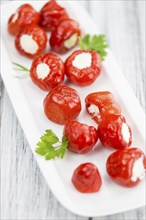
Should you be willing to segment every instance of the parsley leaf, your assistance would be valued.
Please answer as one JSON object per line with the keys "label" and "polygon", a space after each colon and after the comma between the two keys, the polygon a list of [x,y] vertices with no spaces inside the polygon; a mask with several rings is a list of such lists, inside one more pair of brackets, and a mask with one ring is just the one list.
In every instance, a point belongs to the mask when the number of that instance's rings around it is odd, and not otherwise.
{"label": "parsley leaf", "polygon": [[102,61],[104,60],[107,54],[106,48],[108,47],[107,41],[106,40],[106,36],[104,35],[95,35],[91,36],[88,34],[86,35],[82,38],[80,36],[79,40],[79,44],[81,49],[84,50],[94,50],[98,53],[100,54]]}
{"label": "parsley leaf", "polygon": [[42,156],[44,156],[46,160],[50,160],[56,158],[54,157],[63,158],[66,152],[68,144],[68,142],[65,136],[62,137],[62,142],[60,142],[58,138],[52,130],[46,130],[44,135],[40,138],[40,140],[37,144],[38,147],[36,148],[35,152]]}

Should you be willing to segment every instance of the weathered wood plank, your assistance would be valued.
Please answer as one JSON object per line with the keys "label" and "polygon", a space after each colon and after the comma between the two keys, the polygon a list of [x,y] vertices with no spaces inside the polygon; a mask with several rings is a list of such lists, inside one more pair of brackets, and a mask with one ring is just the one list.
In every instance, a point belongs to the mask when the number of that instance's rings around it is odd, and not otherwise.
{"label": "weathered wood plank", "polygon": [[145,12],[145,2],[143,1],[92,1],[92,4],[90,6],[90,11],[91,15],[96,22],[98,27],[101,31],[101,33],[106,33],[110,47],[123,71],[123,72],[131,85],[142,106],[144,107],[144,82],[145,56],[144,52],[145,42],[144,38],[145,34],[145,18],[144,20]]}

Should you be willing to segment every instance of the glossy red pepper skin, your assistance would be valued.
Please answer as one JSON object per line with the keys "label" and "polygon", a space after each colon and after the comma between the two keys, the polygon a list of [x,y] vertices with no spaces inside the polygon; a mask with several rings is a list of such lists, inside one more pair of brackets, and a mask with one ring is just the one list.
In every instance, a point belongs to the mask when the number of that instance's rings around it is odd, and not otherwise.
{"label": "glossy red pepper skin", "polygon": [[[121,115],[121,108],[117,102],[116,101],[112,93],[108,91],[102,91],[100,92],[95,92],[88,95],[87,95],[85,99],[86,109],[88,113],[97,124],[99,124],[102,120],[105,117],[109,114]],[[98,107],[99,112],[95,112],[91,113],[89,110],[91,105],[94,105]]]}
{"label": "glossy red pepper skin", "polygon": [[[120,115],[115,115],[111,114],[107,116],[106,116],[99,125],[98,128],[98,129],[99,138],[101,142],[105,147],[108,147],[118,149],[122,149],[130,147],[130,146],[132,142],[132,133],[131,129],[127,123],[124,117]],[[129,141],[124,140],[124,137],[122,133],[122,126],[124,123],[128,126],[129,134]]]}
{"label": "glossy red pepper skin", "polygon": [[79,37],[81,33],[80,31],[79,24],[75,21],[73,19],[67,18],[59,22],[55,29],[52,31],[50,39],[50,45],[52,49],[56,52],[60,54],[63,54],[70,50],[77,44],[78,40],[78,38],[76,41],[74,45],[70,48],[65,47],[65,41],[69,39],[71,36],[75,34]]}
{"label": "glossy red pepper skin", "polygon": [[41,22],[41,26],[47,30],[47,31],[51,31],[54,30],[54,29],[60,21],[64,19],[69,17],[67,11],[62,7],[58,4],[57,3],[55,0],[50,0],[50,1],[46,3],[43,7],[40,12]]}
{"label": "glossy red pepper skin", "polygon": [[[64,64],[61,58],[58,56],[54,54],[50,53],[43,55],[41,55],[34,60],[31,67],[30,72],[30,76],[32,80],[39,88],[43,90],[48,91],[58,86],[63,83],[64,77]],[[50,71],[46,78],[42,79],[38,77],[37,70],[37,66],[40,64],[47,64],[50,70]]]}
{"label": "glossy red pepper skin", "polygon": [[66,124],[68,120],[76,118],[79,114],[81,110],[81,102],[77,91],[74,89],[70,87],[66,86],[58,86],[49,92],[44,101],[44,111],[49,120],[62,125]]}
{"label": "glossy red pepper skin", "polygon": [[90,163],[84,163],[77,167],[74,172],[72,178],[72,182],[74,186],[77,190],[78,191],[82,193],[94,193],[99,191],[101,187],[102,183],[102,180],[99,172],[97,168],[94,164]]}
{"label": "glossy red pepper skin", "polygon": [[[100,55],[98,54],[94,51],[76,50],[69,56],[65,62],[65,71],[68,78],[71,82],[77,85],[82,86],[86,86],[90,85],[94,82],[101,72],[101,68],[102,68]],[[76,68],[78,67],[73,66],[73,60],[79,55],[83,53],[90,53],[91,57],[92,57],[92,61],[91,66],[86,68],[80,69]]]}
{"label": "glossy red pepper skin", "polygon": [[96,143],[98,139],[98,135],[97,130],[95,127],[86,125],[87,124],[83,124],[75,120],[69,120],[65,126],[64,129],[64,135],[67,139],[68,141],[68,149],[76,153],[83,154],[85,154],[92,150]]}
{"label": "glossy red pepper skin", "polygon": [[117,183],[123,186],[128,187],[132,187],[137,185],[141,180],[138,178],[134,181],[133,182],[132,175],[134,164],[138,159],[142,157],[143,159],[143,165],[145,170],[146,168],[146,158],[144,154],[140,149],[136,148],[131,148],[127,149],[119,150],[111,154],[108,158],[106,164],[106,169],[109,176]]}
{"label": "glossy red pepper skin", "polygon": [[[17,10],[15,14],[12,14],[8,21],[8,29],[9,33],[15,36],[20,30],[25,25],[35,23],[35,24],[39,24],[40,22],[40,16],[38,12],[36,12],[32,6],[28,4],[24,4],[20,6]],[[14,16],[16,16],[16,13],[18,13],[18,17],[13,23]]]}
{"label": "glossy red pepper skin", "polygon": [[[45,49],[47,41],[47,36],[45,31],[40,27],[34,24],[29,24],[31,25],[27,25],[22,28],[16,36],[15,41],[15,46],[18,51],[20,54],[29,58],[35,58],[41,54],[42,54]],[[38,51],[37,49],[36,53],[32,54],[27,52],[21,47],[20,40],[22,35],[28,35],[32,36],[33,40],[35,40],[38,46]]]}

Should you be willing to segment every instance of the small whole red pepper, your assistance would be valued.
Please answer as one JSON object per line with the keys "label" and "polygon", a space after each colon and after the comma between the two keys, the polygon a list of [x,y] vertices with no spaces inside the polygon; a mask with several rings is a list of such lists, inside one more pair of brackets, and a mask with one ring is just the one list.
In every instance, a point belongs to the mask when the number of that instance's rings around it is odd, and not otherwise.
{"label": "small whole red pepper", "polygon": [[50,39],[50,45],[52,49],[56,52],[60,54],[64,54],[65,53],[71,49],[76,45],[78,41],[78,37],[79,37],[81,33],[80,30],[79,25],[75,20],[68,18],[61,20],[53,31],[52,31]]}
{"label": "small whole red pepper", "polygon": [[81,110],[81,102],[77,91],[71,87],[65,86],[61,85],[63,86],[59,86],[51,90],[44,100],[44,111],[48,119],[56,123],[64,125],[65,124],[66,124],[68,120],[76,118],[79,114]]}
{"label": "small whole red pepper", "polygon": [[41,21],[40,25],[48,31],[50,31],[54,30],[58,23],[63,19],[68,18],[68,14],[66,10],[64,10],[66,9],[62,7],[54,0],[50,0],[50,1],[46,3],[43,7],[40,12]]}
{"label": "small whole red pepper", "polygon": [[111,154],[108,158],[106,164],[106,169],[109,176],[117,183],[123,186],[127,187],[131,187],[135,186],[144,178],[146,166],[146,158],[144,154],[140,149],[136,148],[128,148],[130,149],[125,149],[119,150]]}
{"label": "small whole red pepper", "polygon": [[116,101],[114,97],[111,92],[107,91],[103,91],[99,92],[95,92],[88,95],[87,95],[85,99],[86,109],[88,113],[97,124],[99,124],[102,120],[105,117],[110,114],[120,115],[121,113],[121,109],[119,105]]}
{"label": "small whole red pepper", "polygon": [[33,7],[29,4],[24,4],[20,6],[14,14],[12,14],[8,21],[8,30],[10,34],[15,35],[19,32],[22,27],[28,24],[33,24],[31,23],[39,24],[40,22],[40,17],[39,13],[35,11]]}
{"label": "small whole red pepper", "polygon": [[97,130],[95,127],[86,125],[87,124],[83,124],[75,120],[69,120],[65,126],[64,129],[64,135],[67,139],[68,141],[68,149],[76,153],[83,154],[85,154],[92,150],[96,143],[98,139],[98,135]]}
{"label": "small whole red pepper", "polygon": [[98,192],[100,189],[102,184],[102,180],[99,172],[97,168],[94,164],[90,163],[84,163],[77,167],[74,172],[72,178],[72,182],[74,186],[79,192],[84,193],[91,193]]}
{"label": "small whole red pepper", "polygon": [[121,115],[116,115],[110,114],[104,118],[101,122],[98,127],[98,130],[99,138],[102,144],[106,147],[108,147],[118,149],[124,149],[130,147],[130,146],[132,142],[132,132],[130,127],[126,122],[125,118]]}
{"label": "small whole red pepper", "polygon": [[64,77],[64,64],[61,58],[58,56],[52,53],[48,53],[48,54],[38,56],[33,62],[30,71],[30,76],[32,80],[40,89],[48,91],[58,86],[63,83]]}
{"label": "small whole red pepper", "polygon": [[25,25],[18,33],[16,36],[15,41],[15,46],[18,51],[20,54],[25,56],[29,58],[35,58],[42,53],[45,49],[47,41],[47,37],[46,32],[42,28],[35,24],[28,24],[30,25]]}
{"label": "small whole red pepper", "polygon": [[[79,50],[75,51],[66,59],[65,64],[65,72],[69,80],[73,83],[80,86],[84,86],[91,85],[96,79],[99,75],[101,71],[101,60],[100,55],[95,52],[95,51],[82,50]],[[90,60],[89,64],[88,62],[87,64],[89,58]],[[86,60],[87,58],[87,62]]]}

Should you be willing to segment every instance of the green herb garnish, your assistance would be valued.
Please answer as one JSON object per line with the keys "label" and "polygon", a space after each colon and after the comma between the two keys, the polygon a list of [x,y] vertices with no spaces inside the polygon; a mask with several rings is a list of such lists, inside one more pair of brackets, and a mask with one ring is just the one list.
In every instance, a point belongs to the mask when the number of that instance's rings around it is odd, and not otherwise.
{"label": "green herb garnish", "polygon": [[12,62],[16,67],[20,67],[16,69],[17,68],[14,68],[15,70],[20,71],[30,72],[31,71],[27,68],[17,63],[13,62]]}
{"label": "green herb garnish", "polygon": [[40,138],[40,142],[37,143],[38,148],[36,148],[35,152],[42,156],[44,156],[46,160],[50,160],[56,158],[56,157],[61,158],[63,158],[66,152],[68,144],[68,142],[65,136],[62,137],[62,141],[60,142],[58,138],[52,130],[46,130],[44,135]]}
{"label": "green herb garnish", "polygon": [[[14,68],[15,71],[16,69],[17,73],[15,74],[12,75],[17,78],[22,79],[29,77],[29,72],[31,71],[27,68],[17,63],[13,62],[12,61],[13,65],[14,65],[18,68]],[[22,73],[19,73],[20,72]]]}
{"label": "green herb garnish", "polygon": [[102,61],[106,59],[105,58],[107,54],[106,48],[108,48],[108,45],[106,40],[106,36],[104,35],[95,35],[91,36],[88,34],[86,35],[82,38],[80,36],[79,40],[79,44],[81,49],[84,50],[93,50],[100,54]]}

